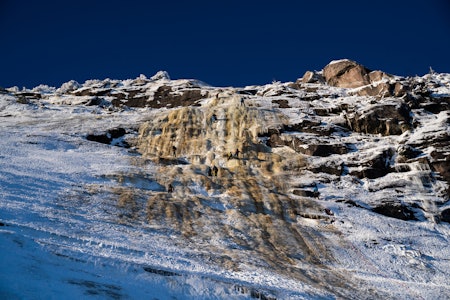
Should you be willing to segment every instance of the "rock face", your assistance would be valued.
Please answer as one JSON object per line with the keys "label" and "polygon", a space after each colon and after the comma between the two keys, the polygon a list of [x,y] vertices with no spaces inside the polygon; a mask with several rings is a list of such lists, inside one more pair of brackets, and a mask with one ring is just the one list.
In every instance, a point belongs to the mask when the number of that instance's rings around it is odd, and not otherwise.
{"label": "rock face", "polygon": [[[449,194],[450,174],[449,111],[450,75],[431,74],[427,76],[404,79],[391,77],[380,71],[373,72],[354,62],[346,60],[331,63],[322,71],[308,73],[295,83],[278,83],[240,88],[222,88],[207,86],[195,80],[173,80],[163,71],[149,79],[145,76],[128,80],[93,80],[81,84],[69,82],[57,90],[48,89],[44,92],[13,89],[0,90],[0,118],[7,119],[24,111],[32,115],[36,112],[51,116],[64,108],[74,125],[73,130],[90,131],[72,135],[72,126],[68,130],[71,141],[79,137],[107,145],[95,145],[104,148],[113,145],[131,148],[118,150],[122,153],[130,153],[127,168],[119,167],[120,172],[108,175],[120,184],[119,188],[101,196],[108,199],[107,219],[112,220],[116,212],[121,224],[135,226],[145,224],[145,231],[167,233],[178,245],[195,245],[197,252],[189,252],[188,261],[198,259],[231,272],[239,272],[241,268],[256,270],[265,268],[301,283],[318,283],[317,287],[328,289],[319,296],[334,295],[335,291],[350,291],[336,298],[366,298],[365,292],[360,292],[361,283],[347,273],[334,273],[330,266],[338,264],[336,246],[346,244],[343,230],[356,231],[353,215],[366,216],[380,224],[385,221],[393,224],[387,237],[396,236],[395,229],[412,220],[422,222],[450,222]],[[145,267],[145,271],[165,276],[174,276],[178,274]],[[99,128],[87,128],[83,121],[96,119]],[[41,148],[40,137],[31,136],[30,145]],[[100,180],[98,192],[103,193],[110,185]],[[250,268],[240,263],[241,258],[250,263]],[[89,198],[97,191],[89,187]],[[82,118],[72,113],[83,111]],[[391,238],[379,242],[391,244]],[[348,252],[341,252],[349,259]]]}
{"label": "rock face", "polygon": [[382,214],[386,216],[403,220],[412,220],[416,221],[418,220],[415,216],[413,211],[406,206],[396,203],[384,203],[374,208],[373,211]]}
{"label": "rock face", "polygon": [[89,134],[86,136],[86,140],[93,141],[105,144],[110,144],[116,146],[127,148],[129,148],[129,144],[126,141],[122,139],[126,134],[127,133],[125,129],[123,128],[115,128],[111,129],[109,129],[106,133],[102,133],[94,134],[96,133]]}
{"label": "rock face", "polygon": [[85,84],[81,85],[74,81],[63,84],[56,92],[68,95],[74,98],[79,98],[80,103],[93,105],[112,106],[117,108],[126,107],[135,107],[140,108],[147,107],[156,108],[186,106],[194,105],[199,100],[208,96],[208,90],[205,84],[195,80],[171,80],[167,72],[160,71],[149,79],[144,75],[141,76],[124,84],[117,80],[107,79],[103,81],[95,80],[87,81]]}
{"label": "rock face", "polygon": [[[337,87],[356,89],[351,93],[361,96],[371,96],[384,97],[393,96],[400,97],[406,94],[407,90],[407,87],[400,83],[394,80],[393,76],[381,71],[372,71],[357,62],[346,59],[334,61],[323,68],[323,76],[327,84]],[[304,77],[308,74],[310,74],[307,72]],[[313,78],[310,76],[306,78]]]}
{"label": "rock face", "polygon": [[323,76],[320,74],[316,72],[312,71],[307,71],[304,75],[301,80],[302,83],[323,83],[325,82]]}
{"label": "rock face", "polygon": [[450,223],[450,209],[447,209],[443,210],[441,214],[441,218],[440,219],[445,222]]}
{"label": "rock face", "polygon": [[323,75],[327,83],[332,86],[347,88],[354,88],[359,87],[370,84],[370,75],[369,77],[370,70],[359,64],[353,61],[345,59],[345,60],[334,61],[324,67],[323,71]]}
{"label": "rock face", "polygon": [[411,128],[411,112],[408,106],[404,103],[400,101],[394,101],[390,103],[370,105],[362,111],[356,112],[350,116],[347,117],[350,129],[356,132],[371,134],[394,135],[399,135]]}
{"label": "rock face", "polygon": [[[321,198],[345,202],[354,201],[366,204],[360,206],[384,215],[405,220],[425,219],[447,220],[450,191],[450,147],[449,138],[450,76],[434,74],[413,78],[403,78],[371,70],[352,60],[332,61],[320,71],[309,71],[295,82],[236,88],[216,88],[195,80],[171,80],[167,72],[162,71],[149,78],[143,75],[131,80],[90,80],[82,84],[71,81],[56,89],[41,86],[32,90],[4,89],[0,93],[13,95],[16,102],[39,109],[45,108],[45,103],[72,105],[83,105],[93,110],[99,109],[110,112],[143,109],[150,114],[140,126],[140,137],[127,140],[135,128],[104,128],[83,136],[88,140],[124,147],[134,146],[142,154],[161,166],[161,184],[166,187],[171,173],[175,177],[184,172],[186,182],[196,177],[196,183],[212,193],[233,189],[233,195],[244,195],[256,204],[244,204],[259,213],[268,213],[269,208],[260,203],[262,187],[270,202],[285,197]],[[203,177],[213,166],[218,167],[217,174],[229,179],[212,181]],[[351,196],[342,200],[332,194],[343,194],[341,184],[351,188]],[[325,192],[310,190],[314,182],[326,186]],[[257,174],[267,179],[258,183],[246,174]],[[184,203],[179,203],[168,210],[180,210]],[[291,217],[301,215],[293,209],[288,213]],[[154,206],[161,205],[157,195]],[[149,208],[149,214],[158,215]]]}

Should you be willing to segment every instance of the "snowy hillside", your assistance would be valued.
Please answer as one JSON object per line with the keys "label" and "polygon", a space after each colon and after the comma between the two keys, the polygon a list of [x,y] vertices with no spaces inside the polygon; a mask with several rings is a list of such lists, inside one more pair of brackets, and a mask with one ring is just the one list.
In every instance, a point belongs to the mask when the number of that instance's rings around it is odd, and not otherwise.
{"label": "snowy hillside", "polygon": [[0,160],[2,168],[0,174],[0,297],[6,299],[91,298],[136,299],[447,299],[450,294],[450,224],[449,183],[450,140],[449,136],[450,74],[430,73],[421,77],[407,78],[370,70],[350,60],[332,61],[320,71],[309,71],[297,81],[239,88],[210,86],[198,80],[171,80],[167,72],[159,72],[151,78],[144,76],[128,80],[90,80],[82,84],[72,81],[57,88],[42,85],[28,91],[15,87],[0,90]]}

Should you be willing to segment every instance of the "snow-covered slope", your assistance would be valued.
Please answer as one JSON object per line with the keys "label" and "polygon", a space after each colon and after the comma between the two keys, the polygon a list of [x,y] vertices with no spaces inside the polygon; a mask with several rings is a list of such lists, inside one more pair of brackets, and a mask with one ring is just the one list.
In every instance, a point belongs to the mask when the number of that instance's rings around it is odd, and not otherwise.
{"label": "snow-covered slope", "polygon": [[[450,268],[448,244],[450,238],[449,173],[449,125],[450,75],[431,73],[422,77],[404,78],[366,69],[343,59],[326,66],[327,72],[307,72],[303,78],[293,82],[234,88],[213,87],[196,80],[171,80],[166,72],[160,72],[149,79],[143,75],[133,80],[91,80],[82,84],[72,81],[59,88],[40,86],[31,90],[7,89],[0,90],[0,163],[0,245],[1,249],[0,296],[7,299],[66,298],[247,299],[320,299],[324,298],[385,299],[445,299],[450,293]],[[341,87],[347,81],[363,82],[363,86]],[[345,65],[343,70],[334,70],[339,63]]]}

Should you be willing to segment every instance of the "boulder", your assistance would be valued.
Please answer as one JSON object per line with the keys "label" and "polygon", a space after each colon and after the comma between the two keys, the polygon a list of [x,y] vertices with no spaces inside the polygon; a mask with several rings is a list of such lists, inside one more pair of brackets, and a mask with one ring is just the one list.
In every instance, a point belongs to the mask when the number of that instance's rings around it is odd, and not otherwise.
{"label": "boulder", "polygon": [[[354,61],[345,59],[341,60],[333,61],[323,68],[323,76],[327,84],[337,87],[358,89],[349,93],[361,96],[365,96],[386,97],[390,96],[401,97],[405,95],[409,90],[407,85],[399,81],[395,82],[393,76],[382,71],[371,71],[364,66]],[[311,75],[307,72],[304,77],[306,81]]]}
{"label": "boulder", "polygon": [[59,89],[57,89],[57,92],[61,94],[66,94],[70,92],[74,91],[81,88],[81,86],[78,82],[74,80],[71,80],[68,82],[63,83]]}
{"label": "boulder", "polygon": [[297,81],[296,83],[321,83],[325,82],[323,76],[317,72],[313,71],[308,71],[303,75],[302,79]]}
{"label": "boulder", "polygon": [[278,104],[279,108],[291,108],[290,104],[289,106],[289,101],[286,99],[281,99],[277,100],[272,100],[272,103]]}
{"label": "boulder", "polygon": [[355,62],[347,59],[342,59],[344,60],[333,61],[326,66],[323,70],[323,75],[326,81],[329,85],[337,87],[350,88],[355,88],[370,84],[371,83],[369,75],[370,71],[362,65]]}
{"label": "boulder", "polygon": [[407,94],[407,93],[409,90],[409,86],[405,84],[400,82],[396,82],[393,87],[393,96],[398,97],[402,97]]}
{"label": "boulder", "polygon": [[369,74],[368,73],[370,82],[374,82],[383,80],[386,76],[386,73],[385,73],[381,71],[377,70],[378,71],[371,71]]}

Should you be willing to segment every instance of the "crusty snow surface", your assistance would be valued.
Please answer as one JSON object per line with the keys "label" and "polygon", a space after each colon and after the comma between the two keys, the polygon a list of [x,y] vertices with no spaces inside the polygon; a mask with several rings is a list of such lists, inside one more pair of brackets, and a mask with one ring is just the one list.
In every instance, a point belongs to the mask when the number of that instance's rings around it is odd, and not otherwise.
{"label": "crusty snow surface", "polygon": [[[335,260],[325,266],[343,277],[351,276],[360,287],[361,293],[340,291],[338,296],[320,284],[310,284],[253,263],[243,248],[238,270],[217,266],[199,258],[202,251],[196,244],[181,241],[169,231],[149,225],[142,216],[122,223],[118,217],[120,210],[110,192],[125,185],[148,191],[159,187],[151,180],[156,168],[152,163],[139,164],[140,154],[133,149],[122,148],[86,140],[86,133],[117,127],[136,128],[159,110],[144,108],[115,110],[69,103],[70,99],[53,96],[35,103],[21,104],[7,92],[0,94],[0,251],[0,299],[80,299],[84,298],[119,299],[327,299],[342,298],[447,299],[450,295],[450,225],[444,222],[437,223],[425,218],[419,221],[405,221],[384,216],[358,206],[350,206],[335,199],[352,199],[361,206],[374,200],[368,190],[413,174],[395,173],[380,179],[358,183],[358,189],[352,176],[345,176],[337,183],[319,186],[321,194],[320,204],[334,212],[333,221],[319,219],[297,218],[299,225],[321,233]],[[444,114],[420,118],[429,124],[427,132],[407,133],[418,139],[442,128],[440,120]],[[412,186],[407,198],[426,199],[431,203],[434,197],[420,187]],[[366,148],[384,147],[378,141],[369,141],[364,145],[358,144],[359,135],[340,137]],[[118,174],[139,174],[150,174],[140,181],[117,181]],[[248,102],[262,107],[267,106],[278,96],[255,97]],[[304,110],[291,110],[284,113],[294,121],[304,118]],[[313,182],[318,175],[311,173],[310,177],[298,178],[298,183]],[[145,199],[140,206],[136,214],[145,214]],[[406,136],[385,137],[395,143]],[[314,272],[314,266],[305,266],[305,272]],[[350,95],[346,101],[360,101]],[[334,93],[343,93],[339,88]],[[448,88],[441,93],[450,93]]]}

